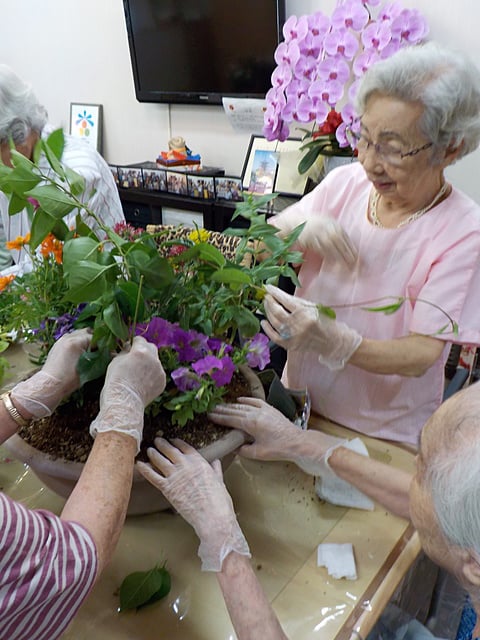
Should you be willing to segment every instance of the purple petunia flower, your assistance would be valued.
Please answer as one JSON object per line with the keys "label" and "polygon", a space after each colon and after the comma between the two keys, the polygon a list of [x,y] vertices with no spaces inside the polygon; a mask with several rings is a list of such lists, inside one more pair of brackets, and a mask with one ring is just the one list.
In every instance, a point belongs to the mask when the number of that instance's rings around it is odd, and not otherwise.
{"label": "purple petunia flower", "polygon": [[154,317],[147,323],[136,324],[135,335],[139,335],[145,338],[149,342],[154,344],[159,348],[172,346],[173,338],[174,325],[161,317]]}
{"label": "purple petunia flower", "polygon": [[172,346],[177,352],[180,361],[191,362],[199,359],[208,351],[208,336],[205,335],[193,330],[186,331],[177,325],[174,325],[173,333]]}
{"label": "purple petunia flower", "polygon": [[180,391],[184,392],[199,388],[200,386],[200,382],[197,376],[187,367],[179,367],[171,372],[171,377],[176,386]]}
{"label": "purple petunia flower", "polygon": [[208,355],[203,358],[193,363],[192,366],[193,370],[199,375],[203,375],[207,374],[214,380],[217,387],[220,387],[229,384],[233,376],[235,370],[235,366],[229,356],[218,358],[212,355]]}
{"label": "purple petunia flower", "polygon": [[247,362],[250,367],[263,370],[270,361],[269,339],[265,334],[259,333],[250,340],[246,345],[248,351],[246,355]]}

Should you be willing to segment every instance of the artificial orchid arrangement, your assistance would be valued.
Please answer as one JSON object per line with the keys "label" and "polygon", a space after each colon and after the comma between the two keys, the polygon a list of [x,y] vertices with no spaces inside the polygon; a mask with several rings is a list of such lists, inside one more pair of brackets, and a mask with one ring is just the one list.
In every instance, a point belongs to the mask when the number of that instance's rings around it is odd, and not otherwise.
{"label": "artificial orchid arrangement", "polygon": [[[92,348],[79,361],[81,383],[103,376],[113,353],[139,334],[158,347],[160,358],[171,382],[156,403],[171,410],[173,422],[181,425],[198,413],[208,411],[221,400],[233,375],[243,363],[262,370],[269,361],[268,339],[260,330],[260,317],[265,284],[277,282],[280,274],[297,280],[291,264],[301,261],[300,253],[290,250],[302,227],[283,240],[277,237],[276,228],[268,224],[265,215],[257,212],[273,197],[250,198],[239,204],[235,213],[249,220],[249,227],[226,230],[225,234],[240,236],[235,256],[229,259],[209,241],[209,230],[193,229],[185,238],[163,239],[164,230],[154,234],[122,224],[113,229],[106,227],[80,196],[84,189],[83,178],[61,165],[64,142],[63,131],[59,130],[39,142],[35,159],[43,152],[51,167],[48,172],[42,171],[37,160],[31,161],[12,149],[13,168],[0,165],[0,189],[10,196],[11,215],[28,205],[32,211],[31,236],[16,239],[11,247],[28,251],[32,265],[23,274],[0,281],[0,332],[16,331],[26,339],[41,343],[43,358],[60,335],[75,328],[91,327],[93,332]],[[68,229],[62,218],[77,208],[78,213],[74,229]],[[261,261],[255,259],[262,243],[270,254]],[[89,220],[101,231],[95,234]]]}
{"label": "artificial orchid arrangement", "polygon": [[389,57],[402,47],[421,43],[428,34],[428,27],[425,19],[417,9],[404,9],[399,1],[383,3],[379,0],[338,0],[331,16],[319,11],[309,15],[289,17],[283,27],[284,41],[279,44],[274,55],[277,66],[272,75],[272,88],[267,92],[263,134],[267,140],[286,140],[290,134],[293,123],[308,124],[310,128],[298,127],[303,133],[302,149],[306,151],[299,164],[299,173],[307,172],[320,155],[354,155],[354,150],[347,135],[348,129],[357,130],[358,124],[354,106],[355,96],[362,76],[375,62]]}

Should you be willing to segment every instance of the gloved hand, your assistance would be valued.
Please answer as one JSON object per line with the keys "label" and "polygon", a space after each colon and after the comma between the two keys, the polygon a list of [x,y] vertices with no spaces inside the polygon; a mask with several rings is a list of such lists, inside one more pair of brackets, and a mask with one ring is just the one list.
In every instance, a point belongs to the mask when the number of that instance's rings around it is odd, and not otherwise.
{"label": "gloved hand", "polygon": [[26,380],[16,385],[11,392],[11,397],[15,406],[20,405],[35,418],[49,417],[64,397],[68,396],[80,386],[80,381],[76,369],[79,357],[90,346],[91,336],[88,329],[82,329],[64,335],[54,344],[47,357],[46,361],[41,370]]}
{"label": "gloved hand", "polygon": [[221,425],[242,430],[253,438],[253,442],[242,446],[238,451],[239,455],[249,458],[268,461],[283,460],[293,462],[308,474],[315,475],[323,467],[319,462],[327,452],[347,441],[321,432],[316,432],[315,450],[316,458],[310,456],[311,449],[309,442],[311,432],[303,430],[296,426],[279,411],[269,404],[261,399],[248,397],[240,397],[237,403],[219,404],[208,414],[210,419],[214,422]]}
{"label": "gloved hand", "polygon": [[133,436],[137,443],[137,452],[139,451],[143,433],[144,415],[144,409],[152,400],[162,393],[165,387],[166,379],[165,373],[159,359],[157,347],[140,336],[135,336],[131,348],[126,347],[124,351],[116,355],[108,367],[104,385],[100,397],[100,412],[90,426],[90,432],[93,437],[100,432],[115,431]]}
{"label": "gloved hand", "polygon": [[306,473],[316,477],[315,489],[319,497],[337,505],[373,510],[373,503],[368,497],[346,481],[338,477],[328,464],[328,459],[336,448],[344,447],[362,455],[368,456],[368,451],[359,437],[349,441],[315,430],[303,430],[297,427],[272,406],[261,399],[241,397],[237,403],[217,405],[209,415],[213,422],[221,425],[239,429],[244,431],[254,438],[253,443],[244,445],[238,451],[239,455],[252,459],[265,460],[283,460],[293,462]]}
{"label": "gloved hand", "polygon": [[342,369],[362,342],[362,337],[353,329],[349,327],[344,323],[334,320],[319,312],[315,304],[291,295],[272,285],[266,285],[267,294],[264,299],[264,307],[268,321],[262,321],[262,328],[270,339],[290,352],[295,350],[300,351],[313,352],[318,355],[318,361],[333,370]]}
{"label": "gloved hand", "polygon": [[[357,258],[358,254],[349,237],[341,225],[333,218],[317,215],[313,215],[307,219],[297,241],[299,245],[302,249],[310,249],[318,253],[324,257],[333,259],[339,261],[343,261],[349,266],[353,266]],[[282,228],[279,234],[282,238],[292,232],[296,225],[292,219],[292,224],[287,227],[282,220]]]}
{"label": "gloved hand", "polygon": [[151,465],[140,462],[136,463],[138,470],[151,484],[160,490],[171,504],[194,529],[200,540],[198,554],[202,561],[202,570],[219,572],[222,568],[223,561],[231,551],[250,557],[248,545],[237,521],[231,498],[223,482],[221,466],[217,459],[211,466],[193,447],[176,438],[172,444],[162,438],[156,438],[155,443],[158,451],[150,447],[148,454]]}

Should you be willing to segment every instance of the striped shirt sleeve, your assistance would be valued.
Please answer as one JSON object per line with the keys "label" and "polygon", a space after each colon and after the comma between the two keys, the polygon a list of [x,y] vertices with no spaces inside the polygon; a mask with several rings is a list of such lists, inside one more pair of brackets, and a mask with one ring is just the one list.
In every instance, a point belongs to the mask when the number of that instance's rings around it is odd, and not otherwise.
{"label": "striped shirt sleeve", "polygon": [[12,640],[54,640],[65,630],[94,584],[98,566],[96,548],[90,535],[80,524],[64,521],[50,512],[42,510],[30,510],[0,493],[0,638]]}

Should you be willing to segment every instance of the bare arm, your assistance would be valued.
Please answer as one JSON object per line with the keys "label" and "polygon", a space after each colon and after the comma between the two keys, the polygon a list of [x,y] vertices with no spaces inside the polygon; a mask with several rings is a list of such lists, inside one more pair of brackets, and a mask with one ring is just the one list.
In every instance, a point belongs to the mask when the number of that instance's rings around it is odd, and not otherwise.
{"label": "bare arm", "polygon": [[393,514],[410,519],[409,506],[409,489],[412,478],[412,474],[389,466],[376,460],[362,456],[340,446],[332,452],[328,462],[333,471],[340,477],[353,485],[374,500],[381,504]]}
{"label": "bare arm", "polygon": [[410,335],[401,338],[390,340],[372,340],[364,337],[360,345],[350,358],[349,363],[369,372],[387,375],[398,375],[415,377],[422,376],[434,363],[440,356],[445,346],[445,341],[430,336]]}
{"label": "bare arm", "polygon": [[79,480],[67,501],[61,514],[63,520],[76,522],[84,526],[92,536],[96,546],[99,566],[98,576],[110,560],[120,535],[125,518],[130,495],[136,449],[136,442],[132,437],[113,431],[98,434]]}
{"label": "bare arm", "polygon": [[262,638],[262,640],[286,640],[287,638],[254,572],[248,557],[232,552],[225,558],[221,571],[216,574],[229,614],[237,636],[238,640],[250,640],[254,638]]}

